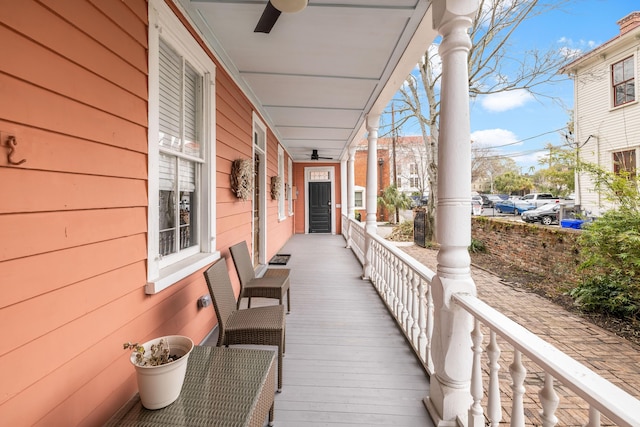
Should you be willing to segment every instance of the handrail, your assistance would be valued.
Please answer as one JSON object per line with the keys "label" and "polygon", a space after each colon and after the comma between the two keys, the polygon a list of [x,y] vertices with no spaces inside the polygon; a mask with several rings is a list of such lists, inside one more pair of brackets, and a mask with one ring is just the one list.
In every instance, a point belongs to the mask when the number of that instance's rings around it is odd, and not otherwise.
{"label": "handrail", "polygon": [[597,374],[585,366],[496,310],[473,295],[457,293],[453,295],[453,299],[476,319],[500,336],[545,371],[561,382],[589,404],[618,425],[635,426],[640,426],[640,401]]}
{"label": "handrail", "polygon": [[[522,354],[544,372],[544,384],[538,392],[538,402],[542,408],[541,417],[543,426],[553,426],[558,422],[555,413],[559,400],[554,388],[554,379],[588,404],[588,427],[600,426],[600,413],[619,426],[640,426],[640,401],[471,294],[453,294],[453,301],[475,318],[475,327],[471,334],[473,345],[472,379],[471,390],[473,401],[469,409],[469,426],[485,426],[487,418],[492,426],[500,422],[502,409],[499,373],[500,366],[500,350],[496,337],[500,337],[513,347],[513,361],[509,370],[513,380],[510,404],[506,404],[504,409],[511,408],[511,425],[525,425],[524,397],[526,378],[526,371],[522,358]],[[387,240],[373,233],[367,233],[363,223],[344,217],[343,221],[348,222],[345,239],[362,264],[370,263],[369,278],[416,354],[422,362],[428,374],[434,373],[431,345],[434,320],[434,305],[431,293],[431,285],[435,273]],[[485,384],[482,377],[482,352],[488,356],[489,384]],[[490,330],[491,335],[489,345],[483,350],[481,326]],[[482,402],[486,403],[487,413],[483,413]]]}

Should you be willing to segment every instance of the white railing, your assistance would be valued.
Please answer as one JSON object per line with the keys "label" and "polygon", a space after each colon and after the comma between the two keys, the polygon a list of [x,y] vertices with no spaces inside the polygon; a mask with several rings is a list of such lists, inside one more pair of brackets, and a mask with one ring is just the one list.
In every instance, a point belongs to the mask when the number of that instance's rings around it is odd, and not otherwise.
{"label": "white railing", "polygon": [[358,221],[350,220],[343,216],[343,223],[347,221],[349,225],[347,228],[347,236],[345,236],[348,245],[352,250],[362,265],[364,264],[365,256],[364,247],[365,249],[365,235],[364,224]]}
{"label": "white railing", "polygon": [[[595,426],[615,424],[621,426],[640,426],[640,401],[502,314],[474,296],[456,293],[452,298],[475,319],[472,335],[474,357],[473,361],[471,390],[474,403],[469,411],[469,426],[485,426],[485,417],[491,425],[497,425],[501,422],[503,406],[499,378],[500,366],[510,362],[509,369],[512,402],[506,405],[512,425],[523,426],[527,423],[541,426],[569,425],[579,421],[578,425]],[[555,389],[562,390],[561,395],[569,399],[580,398],[588,409],[567,408],[563,411],[555,412],[562,403]],[[532,411],[525,413],[525,401],[536,397],[534,393],[527,393],[527,388],[537,390],[538,419],[531,420]],[[486,349],[487,361],[483,356],[483,337],[488,333],[489,337]],[[573,421],[559,420],[558,416],[570,411]],[[508,344],[511,356],[501,358],[502,347]],[[485,396],[483,372],[487,374],[488,388]],[[607,417],[609,421],[601,421],[600,414]],[[487,408],[486,414],[483,407]]]}
{"label": "white railing", "polygon": [[377,235],[371,235],[371,245],[370,252],[371,266],[370,279],[381,297],[394,317],[429,374],[433,374],[433,365],[431,357],[431,340],[433,328],[433,302],[430,290],[430,284],[434,273],[425,266]]}
{"label": "white railing", "polygon": [[[546,427],[557,425],[583,425],[590,427],[605,425],[640,426],[640,401],[619,388],[472,295],[454,294],[454,300],[475,319],[475,326],[471,334],[473,345],[473,359],[471,391],[473,402],[469,410],[469,426],[475,427],[508,423],[512,426],[539,425]],[[344,218],[349,224],[346,238],[357,257],[364,266],[364,255],[368,253],[371,268],[370,280],[402,330],[429,374],[433,373],[431,346],[434,313],[430,287],[434,272],[379,236],[369,234],[370,248],[365,248],[365,228],[358,222]],[[510,380],[508,385],[500,375],[500,367],[508,367]],[[488,343],[483,350],[483,338],[489,336]],[[530,410],[532,405],[536,405],[539,415]],[[561,402],[556,389],[564,397]],[[601,421],[601,414],[608,419]]]}

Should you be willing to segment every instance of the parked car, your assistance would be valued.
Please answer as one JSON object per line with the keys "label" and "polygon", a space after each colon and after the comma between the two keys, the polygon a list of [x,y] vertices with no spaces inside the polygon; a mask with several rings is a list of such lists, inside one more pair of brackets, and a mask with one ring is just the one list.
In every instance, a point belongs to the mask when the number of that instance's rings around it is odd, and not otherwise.
{"label": "parked car", "polygon": [[522,220],[528,223],[532,223],[539,222],[545,225],[549,225],[559,222],[559,214],[561,206],[559,203],[549,203],[538,208],[531,210],[523,212],[521,216]]}
{"label": "parked car", "polygon": [[553,203],[559,203],[560,199],[554,196],[550,193],[531,193],[523,196],[520,200],[526,200],[534,204],[538,207],[540,207],[546,204]]}
{"label": "parked car", "polygon": [[494,209],[499,213],[506,213],[519,215],[523,212],[537,208],[535,205],[526,201],[516,200],[505,200],[498,202],[494,203]]}
{"label": "parked car", "polygon": [[492,208],[494,208],[496,203],[502,202],[503,200],[500,196],[492,194],[488,194],[490,195],[486,195],[487,201],[488,204],[484,205]]}

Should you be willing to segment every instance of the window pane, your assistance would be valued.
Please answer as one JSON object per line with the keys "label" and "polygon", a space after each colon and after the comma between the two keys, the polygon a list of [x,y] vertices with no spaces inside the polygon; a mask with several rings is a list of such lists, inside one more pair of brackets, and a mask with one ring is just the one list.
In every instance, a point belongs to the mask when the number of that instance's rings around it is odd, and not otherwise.
{"label": "window pane", "polygon": [[168,45],[162,40],[160,40],[159,77],[160,81],[159,96],[159,145],[163,147],[175,150],[180,151],[181,147],[181,134],[180,129],[181,111],[182,61],[180,56]]}
{"label": "window pane", "polygon": [[202,90],[202,77],[190,64],[186,63],[185,68],[184,85],[184,134],[185,140],[184,153],[194,156],[200,157],[201,138],[200,136],[201,132]]}
{"label": "window pane", "polygon": [[195,191],[196,187],[196,164],[193,162],[180,159],[180,168],[179,187],[181,191],[187,191],[191,192]]}
{"label": "window pane", "polygon": [[180,191],[180,250],[188,248],[197,244],[196,221],[195,215],[197,210],[195,203],[196,200],[194,192]]}
{"label": "window pane", "polygon": [[630,102],[635,100],[635,88],[634,81],[632,80],[628,82],[627,82],[625,86],[626,92],[626,102]]}
{"label": "window pane", "polygon": [[357,207],[361,207],[363,206],[363,202],[362,198],[363,194],[362,192],[355,192],[354,195],[354,205]]}
{"label": "window pane", "polygon": [[624,85],[619,85],[615,87],[615,95],[614,93],[615,99],[615,105],[619,105],[624,103],[625,101]]}
{"label": "window pane", "polygon": [[311,171],[310,175],[310,179],[313,180],[329,180],[330,176],[328,171]]}
{"label": "window pane", "polygon": [[176,158],[165,154],[161,153],[159,157],[159,184],[160,190],[172,191],[175,190],[176,172]]}
{"label": "window pane", "polygon": [[617,63],[613,65],[613,81],[614,85],[618,84],[624,80],[624,70],[622,64],[623,63]]}
{"label": "window pane", "polygon": [[623,63],[623,70],[624,80],[628,80],[634,78],[634,74],[633,57],[626,59]]}
{"label": "window pane", "polygon": [[160,223],[159,244],[159,253],[162,255],[167,255],[176,252],[175,245],[175,229],[176,225],[175,218],[175,211],[176,213],[174,192],[172,191],[161,190],[159,200],[159,219]]}
{"label": "window pane", "polygon": [[196,228],[197,224],[196,218],[197,208],[196,187],[197,183],[196,176],[196,168],[199,166],[193,162],[179,159],[179,178],[180,200],[179,212],[180,218],[180,231],[179,235],[180,243],[180,249],[185,249],[198,243],[197,240]]}

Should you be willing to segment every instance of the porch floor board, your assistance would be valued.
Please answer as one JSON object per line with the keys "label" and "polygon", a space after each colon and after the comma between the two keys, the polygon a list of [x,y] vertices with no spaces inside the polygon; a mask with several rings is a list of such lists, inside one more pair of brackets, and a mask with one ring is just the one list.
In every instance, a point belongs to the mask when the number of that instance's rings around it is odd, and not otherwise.
{"label": "porch floor board", "polygon": [[[275,395],[275,418],[276,426],[405,426],[434,426],[421,400],[430,392],[428,377],[370,282],[361,280],[361,265],[340,235],[294,235],[279,252],[293,255],[285,267],[291,269],[291,312],[286,319],[286,349],[284,363],[282,392]],[[253,298],[252,306],[273,304],[278,301]],[[218,334],[214,334],[204,344],[215,345]],[[246,308],[246,298],[241,304]]]}

